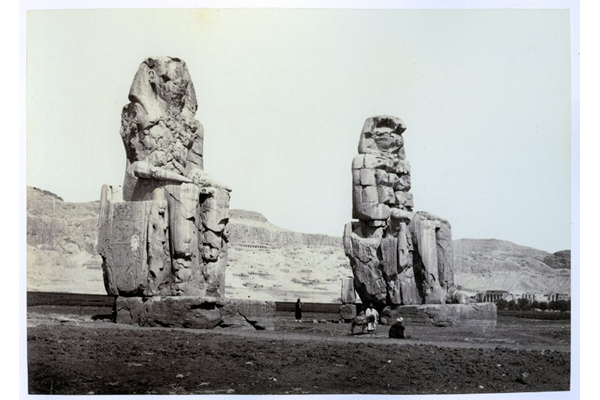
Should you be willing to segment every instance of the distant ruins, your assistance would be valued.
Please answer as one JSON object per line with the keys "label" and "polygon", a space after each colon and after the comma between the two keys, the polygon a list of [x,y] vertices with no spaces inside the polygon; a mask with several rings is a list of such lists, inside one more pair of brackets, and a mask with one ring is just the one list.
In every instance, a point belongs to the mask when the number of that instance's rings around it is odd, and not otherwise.
{"label": "distant ruins", "polygon": [[406,159],[403,134],[407,128],[401,119],[390,116],[376,116],[366,119],[360,137],[357,156],[352,161],[353,203],[352,216],[357,220],[346,224],[343,236],[344,249],[352,268],[355,288],[363,304],[373,303],[375,307],[381,310],[387,307],[428,304],[469,303],[468,295],[457,290],[454,283],[452,239],[451,227],[448,221],[424,212],[414,212],[413,195],[409,192],[411,188],[410,165]]}
{"label": "distant ruins", "polygon": [[195,117],[197,102],[193,84],[185,62],[173,57],[152,57],[141,63],[129,91],[130,103],[123,107],[120,132],[126,151],[126,170],[122,191],[106,185],[102,188],[98,248],[102,260],[106,293],[117,296],[117,318],[125,322],[146,325],[208,327],[229,325],[256,326],[257,321],[273,315],[274,304],[259,302],[224,301],[227,259],[230,188],[210,178],[203,170],[203,127]]}

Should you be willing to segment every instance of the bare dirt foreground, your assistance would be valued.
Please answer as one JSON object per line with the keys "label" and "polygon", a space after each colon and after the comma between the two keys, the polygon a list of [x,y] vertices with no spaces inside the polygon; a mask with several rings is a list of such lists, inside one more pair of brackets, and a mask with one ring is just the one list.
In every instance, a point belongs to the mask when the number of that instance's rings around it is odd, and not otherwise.
{"label": "bare dirt foreground", "polygon": [[28,368],[29,394],[417,394],[567,391],[570,386],[570,321],[543,321],[499,316],[497,328],[435,328],[422,325],[407,326],[409,340],[387,339],[387,327],[379,325],[375,336],[360,335],[350,336],[349,324],[331,323],[312,323],[313,319],[335,320],[336,314],[307,314],[303,323],[294,322],[292,313],[278,312],[275,331],[249,331],[201,330],[133,327],[112,323],[99,308],[97,316],[83,315],[74,307],[39,306],[30,308],[28,314]]}

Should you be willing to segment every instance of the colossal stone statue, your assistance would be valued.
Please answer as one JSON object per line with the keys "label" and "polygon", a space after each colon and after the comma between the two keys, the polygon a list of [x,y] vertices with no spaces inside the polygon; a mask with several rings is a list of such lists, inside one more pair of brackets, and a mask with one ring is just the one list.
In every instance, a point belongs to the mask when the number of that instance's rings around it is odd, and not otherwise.
{"label": "colossal stone statue", "polygon": [[343,238],[345,253],[349,258],[354,277],[354,284],[363,304],[373,303],[380,310],[386,306],[425,304],[442,304],[456,300],[452,266],[452,249],[451,228],[448,222],[427,213],[413,212],[413,196],[410,192],[411,186],[410,166],[405,155],[403,134],[407,128],[401,119],[390,116],[376,116],[366,120],[361,133],[357,155],[352,161],[353,203],[352,217],[358,220],[346,224]]}
{"label": "colossal stone statue", "polygon": [[194,118],[197,108],[196,95],[186,64],[180,59],[169,57],[147,58],[139,67],[129,91],[129,103],[123,108],[120,133],[126,150],[126,169],[121,200],[116,189],[105,186],[102,191],[99,251],[103,258],[103,267],[107,292],[114,295],[173,296],[183,295],[223,297],[228,238],[227,230],[230,189],[210,178],[203,170],[203,126]]}

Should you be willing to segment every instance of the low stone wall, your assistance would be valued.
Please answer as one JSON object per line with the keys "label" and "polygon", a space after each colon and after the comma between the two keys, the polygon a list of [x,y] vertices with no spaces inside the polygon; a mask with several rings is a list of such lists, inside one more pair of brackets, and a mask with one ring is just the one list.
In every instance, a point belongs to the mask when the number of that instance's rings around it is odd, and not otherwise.
{"label": "low stone wall", "polygon": [[233,329],[264,330],[274,330],[275,302],[188,296],[156,296],[152,297],[117,297],[115,305],[116,309],[117,323],[153,327],[171,327],[201,329],[226,328]]}
{"label": "low stone wall", "polygon": [[495,326],[497,319],[497,309],[495,303],[470,303],[468,304],[450,304],[436,305],[432,304],[399,306],[395,307],[386,307],[383,311],[381,317],[382,323],[392,323],[400,316],[410,323],[423,323],[439,327],[449,326],[482,325],[491,325]]}

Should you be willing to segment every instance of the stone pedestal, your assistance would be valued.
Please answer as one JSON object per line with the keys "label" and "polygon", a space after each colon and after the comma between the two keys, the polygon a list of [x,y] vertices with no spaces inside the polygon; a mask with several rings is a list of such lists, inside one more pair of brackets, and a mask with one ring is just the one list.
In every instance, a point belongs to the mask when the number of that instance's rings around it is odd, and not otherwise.
{"label": "stone pedestal", "polygon": [[384,309],[381,316],[381,323],[392,323],[399,317],[403,317],[407,324],[414,323],[419,323],[442,327],[453,326],[484,326],[495,327],[497,320],[497,309],[495,303],[471,303],[469,304],[434,304],[414,305],[391,307],[389,306]]}
{"label": "stone pedestal", "polygon": [[[116,188],[104,185],[102,189],[100,213],[99,236],[97,249],[103,260],[103,271],[106,291],[109,295],[130,296],[205,296],[223,297],[225,289],[225,272],[227,264],[228,237],[226,233],[229,205],[229,192],[221,189],[212,189],[210,194],[196,196],[196,192],[200,193],[201,189],[189,184],[171,184],[164,181],[161,197],[169,200],[156,199],[133,201],[124,201]],[[189,192],[196,189],[191,199],[185,199],[184,193]],[[182,210],[188,205],[191,211]]]}
{"label": "stone pedestal", "polygon": [[143,327],[163,327],[205,329],[221,328],[255,330],[274,330],[275,302],[271,301],[260,301],[188,296],[156,296],[152,297],[118,297],[116,301],[116,309],[117,323],[142,326]]}
{"label": "stone pedestal", "polygon": [[352,304],[345,304],[340,307],[340,318],[346,322],[349,322],[355,318],[357,314],[357,309],[356,305]]}

